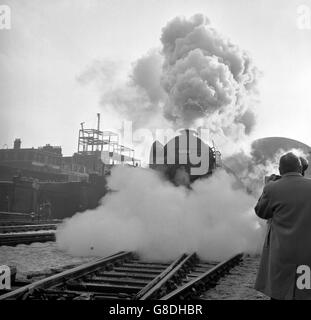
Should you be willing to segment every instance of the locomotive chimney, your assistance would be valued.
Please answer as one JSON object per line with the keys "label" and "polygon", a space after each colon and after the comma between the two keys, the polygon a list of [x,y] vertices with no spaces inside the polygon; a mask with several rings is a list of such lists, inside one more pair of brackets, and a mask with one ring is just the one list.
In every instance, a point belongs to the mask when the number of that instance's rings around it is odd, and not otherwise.
{"label": "locomotive chimney", "polygon": [[21,139],[20,138],[16,138],[14,141],[14,149],[21,149]]}
{"label": "locomotive chimney", "polygon": [[194,136],[198,136],[198,132],[196,130],[190,129],[184,129],[180,130],[181,135],[182,134],[186,134],[188,136],[192,135]]}

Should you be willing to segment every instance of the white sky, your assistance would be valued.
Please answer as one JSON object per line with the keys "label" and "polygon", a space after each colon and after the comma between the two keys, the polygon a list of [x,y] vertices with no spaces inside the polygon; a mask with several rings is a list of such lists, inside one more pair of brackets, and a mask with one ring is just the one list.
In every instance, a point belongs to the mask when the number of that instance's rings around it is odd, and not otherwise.
{"label": "white sky", "polygon": [[[95,87],[81,86],[75,78],[95,59],[113,59],[128,64],[145,54],[149,49],[160,46],[161,28],[171,19],[177,15],[184,15],[188,17],[196,13],[202,13],[208,16],[213,26],[239,46],[250,52],[256,65],[264,73],[260,83],[260,104],[258,108],[258,122],[253,138],[268,136],[283,136],[296,139],[311,145],[311,30],[302,30],[297,27],[297,5],[306,4],[311,8],[311,0],[148,0],[18,0],[5,0],[12,10],[12,30],[0,30],[0,149],[5,144],[12,146],[14,138],[21,137],[24,148],[48,143],[62,146],[64,155],[76,151],[78,130],[82,121],[95,126],[100,94]],[[102,129],[113,126],[113,119],[107,114],[102,114],[103,121]]]}

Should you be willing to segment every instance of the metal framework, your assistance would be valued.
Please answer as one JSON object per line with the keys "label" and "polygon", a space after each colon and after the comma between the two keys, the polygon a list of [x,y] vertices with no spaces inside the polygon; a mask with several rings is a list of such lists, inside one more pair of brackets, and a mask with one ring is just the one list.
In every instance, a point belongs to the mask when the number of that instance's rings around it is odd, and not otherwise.
{"label": "metal framework", "polygon": [[84,128],[84,121],[81,125],[81,129],[79,130],[78,149],[78,154],[93,154],[98,151],[101,152],[101,157],[103,162],[110,165],[119,164],[126,164],[130,165],[137,166],[141,164],[140,160],[135,159],[135,151],[128,147],[119,144],[119,134],[109,131],[100,131],[100,115],[98,112],[97,116],[98,120],[97,125],[97,129],[88,129]]}

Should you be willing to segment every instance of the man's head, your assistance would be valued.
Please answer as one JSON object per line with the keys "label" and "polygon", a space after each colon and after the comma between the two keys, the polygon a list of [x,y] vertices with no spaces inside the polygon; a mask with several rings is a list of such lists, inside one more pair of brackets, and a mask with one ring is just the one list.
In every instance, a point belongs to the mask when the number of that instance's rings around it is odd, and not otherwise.
{"label": "man's head", "polygon": [[281,175],[283,175],[290,172],[294,172],[301,173],[302,171],[302,167],[301,163],[300,158],[293,153],[291,152],[289,152],[281,157],[279,163],[279,170]]}

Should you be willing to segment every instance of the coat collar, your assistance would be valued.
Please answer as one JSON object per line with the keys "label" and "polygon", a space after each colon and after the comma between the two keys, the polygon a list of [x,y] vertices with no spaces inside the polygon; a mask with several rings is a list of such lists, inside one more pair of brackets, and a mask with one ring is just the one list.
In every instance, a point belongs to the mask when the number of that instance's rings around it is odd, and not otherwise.
{"label": "coat collar", "polygon": [[289,172],[287,173],[282,175],[282,177],[294,176],[298,176],[302,177],[302,175],[300,173],[296,172]]}

